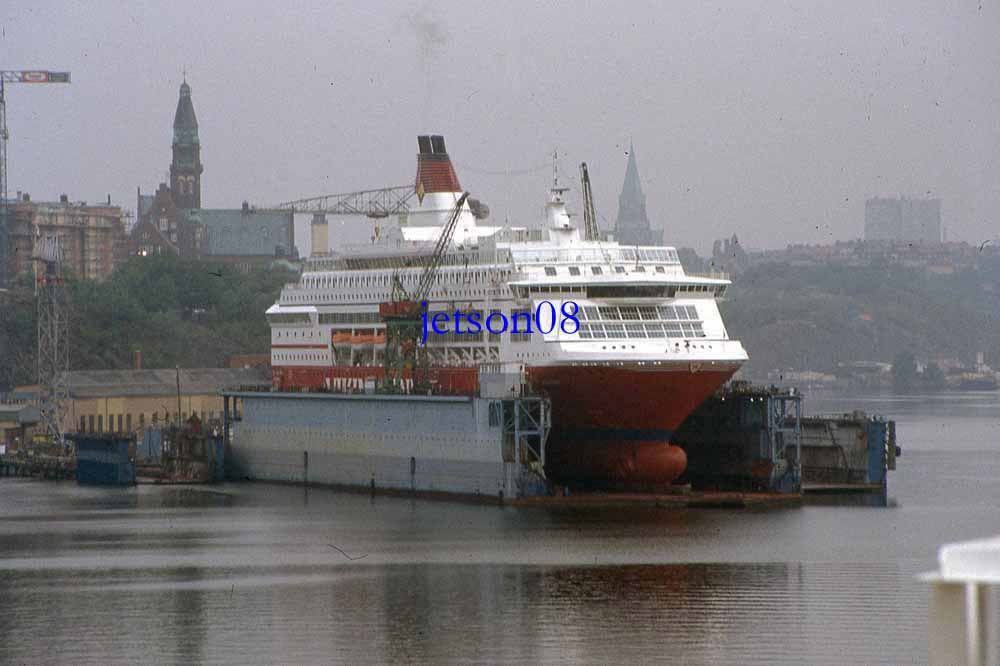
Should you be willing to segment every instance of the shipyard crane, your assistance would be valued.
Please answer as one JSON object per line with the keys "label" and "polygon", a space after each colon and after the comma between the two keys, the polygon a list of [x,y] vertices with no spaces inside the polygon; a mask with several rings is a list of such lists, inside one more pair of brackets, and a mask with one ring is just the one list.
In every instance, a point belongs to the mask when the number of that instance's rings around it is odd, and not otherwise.
{"label": "shipyard crane", "polygon": [[409,209],[409,201],[418,194],[412,185],[407,185],[346,193],[325,195],[279,203],[272,208],[282,210],[291,210],[295,213],[306,213],[338,215],[361,215],[375,219],[385,218],[395,214],[405,214]]}
{"label": "shipyard crane", "polygon": [[53,443],[63,445],[62,421],[67,397],[68,349],[69,336],[68,311],[63,273],[64,253],[58,235],[36,236],[32,257],[37,263],[36,269],[35,292],[37,305],[38,405],[48,435]]}
{"label": "shipyard crane", "polygon": [[[419,206],[423,201],[424,193],[422,185],[418,183],[416,188],[411,185],[387,187],[376,189],[325,195],[288,201],[273,205],[268,209],[290,211],[294,214],[305,213],[312,213],[314,217],[325,220],[325,216],[362,216],[374,220],[376,225],[372,237],[373,242],[379,237],[378,221],[397,214],[403,220],[409,213],[412,201],[416,197]],[[485,219],[489,214],[489,206],[477,199],[469,199],[468,203],[472,214],[478,219]],[[422,208],[420,212],[438,212]]]}
{"label": "shipyard crane", "polygon": [[406,290],[397,270],[392,279],[392,301],[381,303],[379,309],[380,315],[386,326],[386,348],[384,354],[384,379],[381,391],[389,393],[403,393],[403,370],[409,366],[413,374],[413,392],[424,392],[429,386],[428,372],[416,373],[419,365],[426,371],[427,359],[426,349],[418,354],[417,345],[422,335],[421,316],[422,302],[426,300],[437,277],[440,266],[452,240],[463,207],[470,194],[465,191],[459,198],[449,219],[443,227],[433,250],[427,257],[416,288],[412,294]]}
{"label": "shipyard crane", "polygon": [[19,83],[23,84],[70,83],[70,73],[38,70],[0,70],[0,290],[6,288],[7,280],[6,272],[7,266],[7,256],[8,194],[7,186],[8,176],[7,143],[9,135],[6,123],[5,85]]}
{"label": "shipyard crane", "polygon": [[591,186],[587,165],[584,161],[580,166],[582,186],[582,191],[584,211],[585,233],[585,240],[592,241],[600,240],[600,232],[595,211]]}

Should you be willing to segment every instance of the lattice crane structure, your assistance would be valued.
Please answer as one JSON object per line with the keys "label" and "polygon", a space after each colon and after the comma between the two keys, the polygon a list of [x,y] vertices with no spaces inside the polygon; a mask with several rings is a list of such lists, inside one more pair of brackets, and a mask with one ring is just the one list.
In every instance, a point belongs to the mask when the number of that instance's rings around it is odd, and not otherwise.
{"label": "lattice crane structure", "polygon": [[62,420],[65,414],[67,395],[67,375],[69,368],[69,315],[63,271],[64,255],[58,235],[37,236],[34,246],[33,258],[36,263],[35,291],[37,307],[38,404],[47,433],[53,443],[63,444]]}

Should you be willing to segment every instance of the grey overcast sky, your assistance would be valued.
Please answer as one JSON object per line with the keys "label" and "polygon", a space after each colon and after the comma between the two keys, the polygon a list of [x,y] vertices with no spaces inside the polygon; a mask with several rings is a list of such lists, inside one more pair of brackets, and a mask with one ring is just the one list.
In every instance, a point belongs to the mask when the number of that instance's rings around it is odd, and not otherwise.
{"label": "grey overcast sky", "polygon": [[667,243],[707,251],[715,238],[737,233],[749,247],[782,247],[791,242],[825,242],[862,235],[865,195],[893,193],[941,196],[948,239],[978,240],[997,236],[1000,217],[1000,7],[997,0],[866,2],[483,2],[100,2],[62,3],[13,1],[0,8],[0,68],[71,70],[72,85],[8,87],[9,191],[24,190],[41,200],[66,192],[74,199],[113,201],[134,209],[136,186],[151,192],[168,171],[172,121],[182,70],[186,67],[200,126],[203,163],[203,206],[232,207],[413,182],[417,133],[443,133],[463,185],[491,206],[493,219],[536,225],[552,173],[548,165],[554,147],[565,155],[560,164],[578,199],[578,163],[588,161],[599,215],[613,223],[630,139],[634,141],[651,221],[665,229]]}

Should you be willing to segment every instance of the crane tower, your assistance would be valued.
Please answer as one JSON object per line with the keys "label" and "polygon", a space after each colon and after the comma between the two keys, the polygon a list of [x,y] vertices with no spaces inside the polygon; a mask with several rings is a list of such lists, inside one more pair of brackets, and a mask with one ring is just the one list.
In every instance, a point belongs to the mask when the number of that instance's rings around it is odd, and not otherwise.
{"label": "crane tower", "polygon": [[63,273],[63,250],[58,236],[50,235],[36,238],[33,258],[36,262],[36,275],[35,288],[37,307],[37,329],[38,397],[39,409],[48,434],[53,443],[63,444],[62,425],[67,395],[67,389],[69,321]]}

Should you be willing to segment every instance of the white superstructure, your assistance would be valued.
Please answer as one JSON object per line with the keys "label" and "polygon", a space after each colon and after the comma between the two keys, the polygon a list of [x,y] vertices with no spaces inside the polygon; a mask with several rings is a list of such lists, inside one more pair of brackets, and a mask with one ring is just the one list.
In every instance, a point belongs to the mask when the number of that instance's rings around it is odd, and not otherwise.
{"label": "white superstructure", "polygon": [[[434,364],[457,365],[509,362],[543,365],[565,363],[742,363],[748,357],[739,341],[730,340],[716,303],[730,283],[724,275],[698,276],[686,274],[673,247],[624,247],[614,242],[584,241],[566,208],[563,188],[552,188],[547,206],[547,228],[540,230],[482,225],[465,205],[461,213],[452,248],[429,295],[430,312],[480,312],[481,320],[496,310],[508,316],[526,310],[535,313],[539,303],[549,300],[558,311],[565,300],[579,305],[579,332],[566,333],[557,325],[551,333],[491,333],[434,335],[427,340]],[[420,205],[369,244],[343,247],[331,256],[310,260],[299,282],[285,286],[278,301],[267,311],[272,333],[272,366],[291,367],[381,365],[385,326],[378,315],[378,304],[391,300],[393,275],[397,273],[406,289],[415,289],[426,260],[461,192],[427,194]]]}

